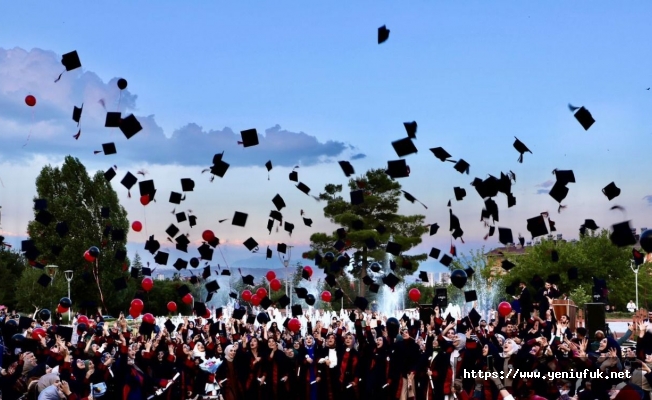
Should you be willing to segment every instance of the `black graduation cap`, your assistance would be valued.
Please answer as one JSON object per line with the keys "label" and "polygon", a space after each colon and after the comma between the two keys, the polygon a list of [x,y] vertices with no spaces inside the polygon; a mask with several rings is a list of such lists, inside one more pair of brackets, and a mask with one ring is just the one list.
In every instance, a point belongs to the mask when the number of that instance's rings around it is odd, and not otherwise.
{"label": "black graduation cap", "polygon": [[215,160],[214,164],[210,169],[210,173],[216,176],[223,177],[227,171],[230,166],[231,165],[221,160],[221,157],[219,160]]}
{"label": "black graduation cap", "polygon": [[53,218],[52,214],[46,210],[41,210],[35,217],[35,221],[36,221],[44,225],[44,226],[48,226],[51,222]]}
{"label": "black graduation cap", "polygon": [[467,274],[467,278],[469,279],[473,276],[475,272],[473,268],[472,267],[468,267],[464,269],[465,273]]}
{"label": "black graduation cap", "polygon": [[464,173],[469,174],[470,172],[470,166],[465,160],[461,159],[457,161],[458,162],[454,165],[454,169],[459,172],[463,174]]}
{"label": "black graduation cap", "polygon": [[183,297],[186,295],[191,293],[191,292],[187,285],[184,284],[184,285],[179,286],[177,289],[177,293],[179,297]]}
{"label": "black graduation cap", "polygon": [[104,153],[106,155],[110,155],[118,153],[116,148],[115,143],[111,142],[112,143],[108,143],[102,144],[102,151],[97,151],[93,152],[96,154],[100,153]]}
{"label": "black graduation cap", "polygon": [[287,245],[284,243],[278,243],[277,246],[277,252],[284,254],[286,254],[287,250]]}
{"label": "black graduation cap", "polygon": [[539,289],[542,287],[543,287],[544,283],[543,279],[537,274],[536,273],[530,282],[530,283],[534,288]]}
{"label": "black graduation cap", "polygon": [[300,287],[295,287],[295,292],[298,298],[300,299],[304,299],[307,297],[308,293],[307,289]]}
{"label": "black graduation cap", "polygon": [[386,246],[386,252],[395,256],[399,255],[403,247],[399,244],[391,241],[389,241]]}
{"label": "black graduation cap", "polygon": [[338,162],[346,177],[350,177],[350,176],[355,174],[355,171],[353,167],[350,163],[349,161],[340,161]]}
{"label": "black graduation cap", "polygon": [[221,275],[224,276],[231,276],[231,274],[230,270],[226,269],[225,269],[221,271]]}
{"label": "black graduation cap", "polygon": [[268,181],[269,179],[269,173],[273,168],[273,166],[271,160],[268,160],[265,164],[265,166],[268,172]]}
{"label": "black graduation cap", "polygon": [[416,137],[417,129],[418,125],[416,121],[411,121],[413,122],[404,122],[403,124],[406,130],[408,137],[412,139],[416,139]]}
{"label": "black graduation cap", "polygon": [[176,327],[173,322],[169,319],[168,318],[164,324],[164,325],[166,329],[170,334],[176,331]]}
{"label": "black graduation cap", "polygon": [[308,218],[303,217],[305,218],[303,218],[304,224],[305,225],[309,227],[311,227],[312,223],[313,223],[312,219]]}
{"label": "black graduation cap", "polygon": [[190,241],[186,235],[179,235],[179,236],[175,238],[176,246],[176,248],[185,252],[187,252],[187,246],[190,242]]}
{"label": "black graduation cap", "polygon": [[380,285],[379,285],[375,283],[371,283],[373,284],[369,285],[369,291],[373,293],[378,293],[380,289]]}
{"label": "black graduation cap", "polygon": [[183,269],[187,268],[188,263],[187,261],[180,258],[178,258],[173,265],[173,267],[179,271],[180,271]]}
{"label": "black graduation cap", "polygon": [[366,247],[370,250],[373,250],[377,248],[377,244],[374,238],[372,237],[365,239],[365,243]]}
{"label": "black graduation cap", "polygon": [[388,40],[390,34],[390,30],[385,27],[387,26],[384,25],[378,28],[378,44],[381,44]]}
{"label": "black graduation cap", "polygon": [[46,274],[43,274],[38,278],[37,283],[44,287],[46,287],[51,283],[52,279],[51,277]]}
{"label": "black graduation cap", "polygon": [[400,157],[404,157],[411,154],[419,152],[418,151],[411,138],[408,137],[392,142],[392,145],[396,153]]}
{"label": "black graduation cap", "polygon": [[286,207],[286,204],[283,199],[279,194],[276,194],[274,198],[272,200],[273,203],[277,209],[279,211]]}
{"label": "black graduation cap", "polygon": [[289,297],[286,295],[284,295],[280,298],[279,298],[277,302],[280,307],[282,308],[287,307],[290,303],[291,302]]}
{"label": "black graduation cap", "polygon": [[294,224],[290,223],[286,221],[284,224],[284,230],[290,234],[291,235],[292,233],[294,228]]}
{"label": "black graduation cap", "polygon": [[296,171],[291,171],[289,175],[289,180],[296,182],[298,182],[298,172]]}
{"label": "black graduation cap", "polygon": [[183,222],[187,220],[187,216],[186,216],[185,212],[178,212],[180,213],[176,213],[175,215],[177,223],[179,223]]}
{"label": "black graduation cap", "polygon": [[66,326],[60,325],[56,327],[56,335],[61,337],[67,343],[72,341],[73,332],[73,328]]}
{"label": "black graduation cap", "polygon": [[427,206],[417,199],[411,194],[405,191],[406,190],[400,190],[403,192],[405,199],[412,203],[417,202],[424,206],[424,208],[428,208]]}
{"label": "black graduation cap", "polygon": [[327,274],[326,279],[325,277],[326,284],[327,282],[329,286],[332,287],[336,286],[337,284],[335,276],[331,274]]}
{"label": "black graduation cap", "polygon": [[72,118],[77,124],[79,126],[80,121],[83,109],[83,102],[81,107],[78,107],[74,106]]}
{"label": "black graduation cap", "polygon": [[110,168],[104,172],[104,176],[107,181],[109,182],[116,176],[116,172],[114,168],[112,167]]}
{"label": "black graduation cap", "polygon": [[361,310],[364,311],[367,309],[368,305],[369,304],[367,299],[363,297],[358,296],[354,301],[354,305]]}
{"label": "black graduation cap", "polygon": [[549,195],[559,203],[560,203],[567,197],[569,190],[567,187],[559,182],[556,182],[551,189],[549,193]]}
{"label": "black graduation cap", "polygon": [[578,273],[579,271],[577,267],[572,267],[567,271],[568,279],[570,280],[574,280],[578,279]]}
{"label": "black graduation cap", "polygon": [[253,275],[245,275],[247,276],[242,276],[242,280],[245,285],[254,286],[255,286],[254,279]]}
{"label": "black graduation cap", "polygon": [[119,250],[116,250],[114,258],[118,261],[122,261],[121,262],[125,261],[127,253],[126,250],[122,249],[117,249]]}
{"label": "black graduation cap", "polygon": [[405,159],[398,160],[388,161],[388,166],[386,172],[391,178],[402,178],[409,177],[410,171],[409,167],[408,167]]}
{"label": "black graduation cap", "polygon": [[466,195],[466,191],[464,188],[458,187],[454,187],[454,194],[457,201],[459,201],[463,200]]}
{"label": "black graduation cap", "polygon": [[447,267],[450,266],[450,265],[453,260],[454,259],[447,254],[444,254],[440,260],[439,260],[441,264]]}
{"label": "black graduation cap", "polygon": [[429,231],[430,236],[435,235],[437,232],[439,228],[439,225],[437,223],[433,223],[435,224],[430,225],[430,233]]}
{"label": "black graduation cap", "polygon": [[474,309],[476,308],[471,308],[473,309],[469,312],[468,317],[470,321],[473,325],[475,327],[477,327],[482,318],[481,319],[481,315]]}
{"label": "black graduation cap", "polygon": [[152,272],[152,270],[150,268],[146,267],[142,267],[141,271],[143,276],[151,276]]}
{"label": "black graduation cap", "polygon": [[636,238],[632,230],[630,225],[630,221],[625,221],[620,223],[619,223],[612,226],[612,232],[610,235],[610,239],[614,245],[620,247],[624,247],[637,244]]}
{"label": "black graduation cap", "polygon": [[145,250],[147,250],[152,254],[156,253],[160,247],[160,243],[156,240],[155,241],[154,235],[151,235],[145,244]]}
{"label": "black graduation cap", "polygon": [[272,251],[269,246],[268,246],[266,250],[266,259],[268,259],[272,258]]}
{"label": "black graduation cap", "polygon": [[47,199],[35,199],[34,202],[34,210],[38,211],[45,210],[46,210],[48,206],[48,202]]}
{"label": "black graduation cap", "polygon": [[443,162],[452,157],[448,152],[441,147],[437,147],[435,148],[431,148],[430,150],[434,155],[437,158]]}
{"label": "black graduation cap", "polygon": [[172,191],[170,194],[169,201],[170,203],[175,204],[180,204],[183,199],[183,195],[180,193]]}
{"label": "black graduation cap", "polygon": [[138,278],[140,274],[140,270],[137,268],[131,267],[130,270],[130,276],[133,278]]}
{"label": "black graduation cap", "polygon": [[356,190],[350,192],[350,199],[351,205],[359,205],[364,203],[364,190]]}
{"label": "black graduation cap", "polygon": [[[61,64],[65,67],[66,71],[71,71],[81,67],[81,62],[78,55],[77,51],[73,51],[62,55]],[[55,83],[59,81],[64,73],[61,73],[55,81]]]}
{"label": "black graduation cap", "polygon": [[515,136],[515,141],[513,144],[514,148],[520,153],[520,155],[517,162],[522,163],[523,161],[523,156],[525,152],[528,152],[532,154],[531,150],[523,143],[517,138]]}
{"label": "black graduation cap", "polygon": [[198,249],[198,251],[202,260],[211,261],[213,256],[214,251],[208,244],[204,243]]}
{"label": "black graduation cap", "polygon": [[247,311],[243,308],[238,308],[240,309],[235,309],[232,314],[232,317],[236,320],[240,320],[245,316],[246,312]]}
{"label": "black graduation cap", "polygon": [[249,147],[258,145],[259,143],[258,135],[256,129],[249,129],[247,130],[241,131],[242,143],[243,147]]}
{"label": "black graduation cap", "polygon": [[429,255],[431,257],[435,259],[438,259],[441,253],[441,250],[433,247],[430,252]]}
{"label": "black graduation cap", "polygon": [[367,285],[368,286],[374,283],[373,279],[369,276],[367,275],[363,277],[363,284]]}
{"label": "black graduation cap", "polygon": [[571,170],[560,170],[556,169],[552,171],[554,172],[553,173],[556,177],[556,182],[558,182],[563,185],[567,185],[569,183],[576,183],[574,172]]}
{"label": "black graduation cap", "polygon": [[595,121],[590,112],[584,107],[575,107],[569,104],[569,108],[574,115],[577,120],[586,131],[593,125]]}
{"label": "black graduation cap", "polygon": [[127,287],[127,282],[125,277],[121,277],[113,280],[114,289],[117,291],[125,290]]}
{"label": "black graduation cap", "polygon": [[556,250],[552,250],[551,253],[551,258],[552,262],[558,262],[559,260],[559,255],[557,251]]}
{"label": "black graduation cap", "polygon": [[296,304],[294,305],[293,305],[291,309],[292,315],[294,317],[303,315],[303,313],[301,305]]}
{"label": "black graduation cap", "polygon": [[193,191],[194,189],[195,184],[193,180],[189,178],[182,178],[181,181],[182,191],[184,192]]}
{"label": "black graduation cap", "polygon": [[308,195],[310,191],[310,189],[308,186],[301,182],[299,182],[296,186],[299,190]]}
{"label": "black graduation cap", "polygon": [[501,263],[501,267],[506,271],[508,271],[515,267],[515,264],[506,259],[503,259]]}
{"label": "black graduation cap", "polygon": [[554,284],[555,284],[561,281],[560,275],[555,273],[556,274],[550,274],[546,280],[547,283]]}
{"label": "black graduation cap", "polygon": [[353,221],[352,222],[352,228],[355,230],[360,230],[364,229],[364,221],[361,219],[357,219]]}
{"label": "black graduation cap", "polygon": [[548,233],[548,229],[545,223],[545,221],[542,215],[531,218],[527,220],[527,229],[532,235],[533,239],[540,236],[547,235]]}
{"label": "black graduation cap", "polygon": [[216,279],[205,284],[205,287],[208,293],[212,293],[218,291],[219,289],[219,285]]}
{"label": "black graduation cap", "polygon": [[191,228],[197,225],[197,217],[193,215],[189,215],[188,218],[189,224]]}
{"label": "black graduation cap", "polygon": [[121,120],[121,112],[107,112],[105,120],[105,127],[110,128],[117,128],[120,126]]}
{"label": "black graduation cap", "polygon": [[110,207],[101,207],[100,212],[101,217],[105,219],[108,219],[110,216]]}
{"label": "black graduation cap", "polygon": [[269,308],[273,303],[269,297],[267,296],[265,296],[260,302],[260,306],[265,310]]}
{"label": "black graduation cap", "polygon": [[129,172],[128,171],[123,179],[122,178],[121,184],[126,188],[129,190],[136,184],[138,180],[136,176]]}
{"label": "black graduation cap", "polygon": [[56,232],[57,232],[59,236],[63,238],[69,231],[69,228],[66,222],[64,221],[60,222],[58,222],[56,226]]}
{"label": "black graduation cap", "polygon": [[241,227],[245,227],[248,216],[248,214],[236,211],[234,214],[232,221],[232,225],[240,226]]}
{"label": "black graduation cap", "polygon": [[167,235],[173,238],[179,233],[179,229],[173,224],[169,224],[171,225],[165,231]]}
{"label": "black graduation cap", "polygon": [[594,231],[599,229],[599,228],[593,219],[585,219],[585,221],[583,225],[586,229],[594,230]]}
{"label": "black graduation cap", "polygon": [[400,283],[400,279],[395,275],[393,273],[389,273],[388,275],[382,278],[382,282],[386,285],[392,289],[394,289],[397,284]]}
{"label": "black graduation cap", "polygon": [[129,139],[135,135],[143,129],[140,123],[134,115],[131,114],[125,118],[122,118],[120,122],[119,128],[127,139]]}
{"label": "black graduation cap", "polygon": [[499,242],[504,245],[512,244],[514,243],[512,231],[510,228],[504,228],[498,227],[499,233]]}
{"label": "black graduation cap", "polygon": [[427,272],[423,271],[420,271],[419,274],[419,279],[424,283],[428,283],[429,281],[428,275]]}
{"label": "black graduation cap", "polygon": [[472,302],[477,301],[477,295],[475,290],[470,290],[472,291],[466,291],[464,292],[465,302]]}
{"label": "black graduation cap", "polygon": [[621,189],[616,186],[615,182],[612,182],[602,189],[603,194],[607,197],[609,201],[610,201],[621,194]]}
{"label": "black graduation cap", "polygon": [[160,251],[155,255],[154,260],[155,262],[160,265],[167,265],[167,264],[169,257],[169,253]]}

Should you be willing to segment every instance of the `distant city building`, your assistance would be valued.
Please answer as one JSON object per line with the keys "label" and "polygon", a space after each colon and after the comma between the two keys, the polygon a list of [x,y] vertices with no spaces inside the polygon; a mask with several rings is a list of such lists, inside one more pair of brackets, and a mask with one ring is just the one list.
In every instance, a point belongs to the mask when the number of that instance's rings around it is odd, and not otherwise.
{"label": "distant city building", "polygon": [[160,281],[164,281],[165,279],[165,275],[160,273],[156,275],[155,280]]}
{"label": "distant city building", "polygon": [[450,282],[450,273],[447,273],[445,272],[440,274],[441,277],[440,282],[442,284],[449,284]]}

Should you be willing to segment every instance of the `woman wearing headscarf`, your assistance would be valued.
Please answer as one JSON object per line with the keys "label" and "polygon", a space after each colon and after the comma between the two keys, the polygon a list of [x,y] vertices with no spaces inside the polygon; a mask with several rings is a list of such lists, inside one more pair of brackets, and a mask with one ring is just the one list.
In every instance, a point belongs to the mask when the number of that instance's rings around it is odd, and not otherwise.
{"label": "woman wearing headscarf", "polygon": [[306,335],[304,342],[304,346],[300,349],[299,356],[299,399],[302,400],[318,400],[318,384],[316,383],[318,376],[318,370],[316,344],[313,335]]}
{"label": "woman wearing headscarf", "polygon": [[239,400],[245,398],[241,382],[240,382],[234,362],[236,351],[234,345],[228,345],[225,350],[224,362],[219,366],[216,372],[216,380],[220,388],[220,393],[224,398],[224,400]]}
{"label": "woman wearing headscarf", "polygon": [[372,349],[369,358],[370,362],[365,385],[367,397],[380,400],[387,400],[391,398],[389,388],[391,384],[390,373],[390,357],[391,351],[386,338],[382,336],[375,339],[375,345]]}
{"label": "woman wearing headscarf", "polygon": [[[167,386],[169,380],[152,378],[144,372],[145,368],[142,368],[137,361],[137,356],[139,349],[139,345],[134,343],[129,346],[121,345],[119,356],[117,363],[115,377],[122,380],[119,384],[122,385],[122,400],[146,400],[149,394],[155,391],[156,387],[163,388]],[[148,341],[145,345],[145,349],[141,353],[146,356],[151,350],[152,341]],[[125,343],[124,337],[121,337],[122,342]]]}
{"label": "woman wearing headscarf", "polygon": [[352,333],[347,333],[344,337],[344,348],[340,355],[340,377],[342,398],[345,400],[357,400],[359,396],[359,390],[358,386],[359,380],[359,354],[355,347],[355,339]]}

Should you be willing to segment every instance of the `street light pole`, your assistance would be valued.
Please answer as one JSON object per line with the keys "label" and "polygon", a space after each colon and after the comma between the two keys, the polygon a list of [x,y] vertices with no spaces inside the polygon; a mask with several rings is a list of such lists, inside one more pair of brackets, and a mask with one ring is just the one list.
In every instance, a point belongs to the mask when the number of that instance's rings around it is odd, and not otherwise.
{"label": "street light pole", "polygon": [[[71,270],[67,270],[63,273],[65,273],[65,277],[67,281],[68,291],[68,298],[71,299],[70,283],[73,277],[73,271]],[[69,324],[71,320],[71,309],[70,307],[68,312],[69,320]]]}
{"label": "street light pole", "polygon": [[639,309],[638,288],[638,273],[640,268],[641,267],[635,264],[635,260],[630,260],[630,270],[631,268],[635,275],[635,285],[636,303],[636,307],[637,311]]}

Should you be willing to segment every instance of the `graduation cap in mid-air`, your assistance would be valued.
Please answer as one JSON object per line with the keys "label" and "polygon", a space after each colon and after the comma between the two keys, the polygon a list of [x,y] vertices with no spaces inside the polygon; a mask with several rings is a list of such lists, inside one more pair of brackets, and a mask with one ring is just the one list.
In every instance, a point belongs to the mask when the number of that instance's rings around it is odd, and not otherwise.
{"label": "graduation cap in mid-air", "polygon": [[62,55],[61,63],[65,68],[66,71],[62,72],[55,81],[55,83],[60,80],[64,72],[68,72],[82,67],[81,62],[77,51],[73,51]]}
{"label": "graduation cap in mid-air", "polygon": [[571,112],[573,112],[575,117],[582,127],[587,131],[595,122],[595,121],[591,114],[584,106],[578,107],[574,106],[570,104],[568,106]]}
{"label": "graduation cap in mid-air", "polygon": [[388,40],[390,34],[390,30],[386,28],[386,24],[378,28],[378,33],[377,38],[378,44],[381,44]]}

